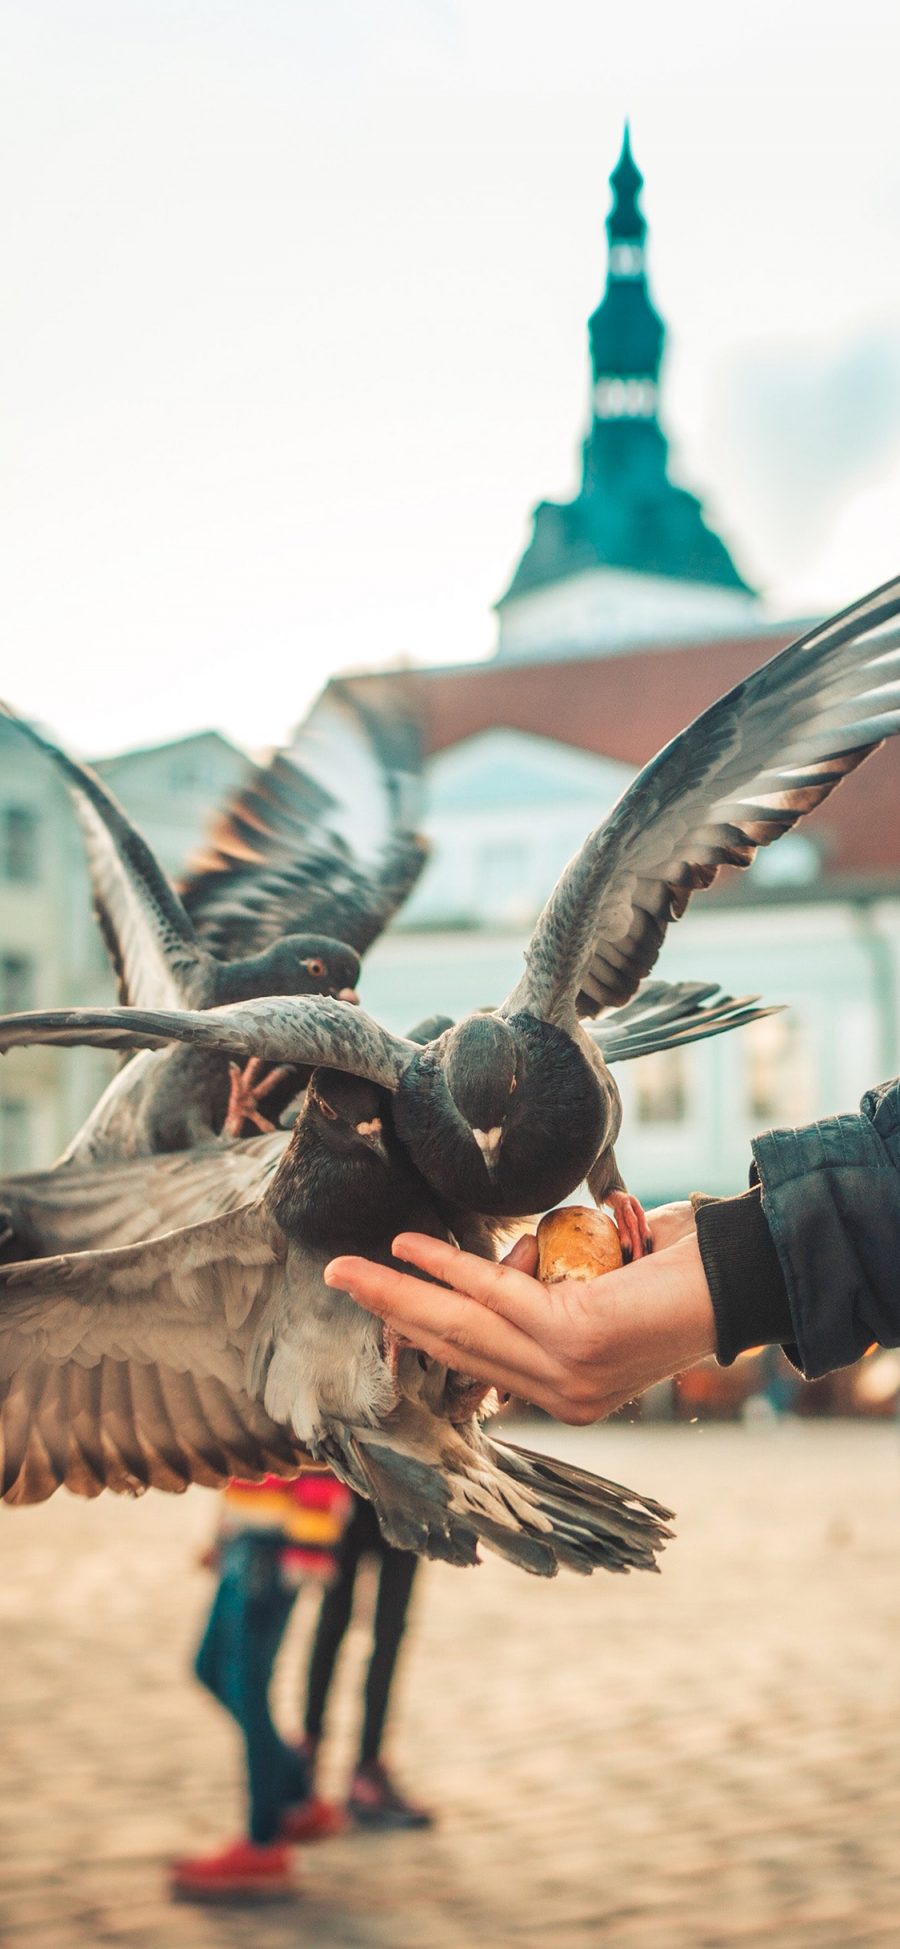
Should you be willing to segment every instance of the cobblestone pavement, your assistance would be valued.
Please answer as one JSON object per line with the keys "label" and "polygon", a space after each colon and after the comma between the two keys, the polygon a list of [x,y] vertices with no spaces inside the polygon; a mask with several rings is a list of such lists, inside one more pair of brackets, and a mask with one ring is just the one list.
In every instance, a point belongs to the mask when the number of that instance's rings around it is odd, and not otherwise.
{"label": "cobblestone pavement", "polygon": [[[213,1520],[210,1495],[82,1504],[62,1495],[36,1511],[0,1511],[0,1593],[6,1726],[0,1804],[0,1939],[12,1949],[70,1949],[123,1944],[163,1949],[582,1949],[582,1945],[675,1949],[764,1944],[837,1948],[900,1941],[900,1447],[891,1426],[810,1425],[523,1431],[674,1505],[680,1529],[659,1577],[530,1580],[494,1559],[469,1573],[431,1565],[423,1576],[398,1697],[392,1752],[402,1779],[441,1813],[433,1835],[347,1836],[309,1851],[301,1863],[303,1894],[292,1904],[250,1912],[169,1905],[164,1885],[166,1856],[237,1831],[240,1779],[234,1736],[187,1672],[210,1585],[192,1561]],[[363,1628],[349,1641],[329,1759],[332,1787],[339,1789],[350,1759]],[[289,1717],[312,1607],[301,1606],[279,1669],[280,1703]]]}

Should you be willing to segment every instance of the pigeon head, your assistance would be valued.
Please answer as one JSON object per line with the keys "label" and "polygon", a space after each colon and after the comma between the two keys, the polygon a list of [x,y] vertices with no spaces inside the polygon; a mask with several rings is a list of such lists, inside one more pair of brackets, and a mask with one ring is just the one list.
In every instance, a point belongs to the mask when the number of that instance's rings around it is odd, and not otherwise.
{"label": "pigeon head", "polygon": [[494,1013],[468,1017],[448,1035],[443,1056],[444,1077],[456,1110],[469,1128],[490,1174],[496,1169],[509,1115],[514,1107],[517,1084],[517,1048],[515,1039],[504,1021]]}
{"label": "pigeon head", "polygon": [[285,936],[253,961],[253,994],[274,994],[323,995],[357,1003],[356,985],[360,970],[360,958],[350,946],[330,937],[298,934]]}
{"label": "pigeon head", "polygon": [[319,1067],[314,1070],[308,1085],[304,1115],[311,1121],[319,1137],[324,1139],[331,1152],[372,1154],[386,1169],[390,1162],[384,1131],[384,1103],[382,1093],[368,1081],[338,1070]]}

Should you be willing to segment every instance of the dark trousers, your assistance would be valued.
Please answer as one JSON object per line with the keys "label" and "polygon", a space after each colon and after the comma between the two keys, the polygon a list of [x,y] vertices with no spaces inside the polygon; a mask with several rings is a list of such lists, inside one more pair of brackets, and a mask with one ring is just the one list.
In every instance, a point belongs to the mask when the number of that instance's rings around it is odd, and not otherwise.
{"label": "dark trousers", "polygon": [[354,1495],[354,1509],[339,1545],[337,1575],[324,1594],[309,1667],[305,1723],[306,1735],[315,1740],[321,1736],[328,1693],[340,1647],[351,1617],[355,1581],[361,1557],[373,1554],[379,1562],[379,1579],[374,1628],[374,1643],[365,1686],[364,1713],[359,1759],[361,1765],[373,1761],[379,1756],[390,1691],[418,1560],[415,1554],[392,1547],[382,1537],[371,1503]]}
{"label": "dark trousers", "polygon": [[281,1740],[270,1714],[268,1694],[273,1668],[297,1591],[282,1580],[278,1540],[249,1534],[228,1540],[222,1547],[220,1579],[196,1661],[196,1675],[237,1722],[245,1741],[249,1805],[249,1834],[254,1841],[263,1845],[276,1839],[284,1806],[305,1799],[309,1788],[309,1771],[300,1755]]}

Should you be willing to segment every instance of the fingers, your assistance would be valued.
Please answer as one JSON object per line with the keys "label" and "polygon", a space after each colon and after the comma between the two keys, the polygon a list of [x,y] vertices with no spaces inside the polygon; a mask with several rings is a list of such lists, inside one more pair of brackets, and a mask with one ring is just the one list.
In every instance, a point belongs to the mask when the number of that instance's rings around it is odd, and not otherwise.
{"label": "fingers", "polygon": [[524,1233],[514,1243],[502,1260],[503,1265],[526,1273],[532,1276],[536,1276],[539,1257],[538,1241],[534,1234]]}
{"label": "fingers", "polygon": [[659,1207],[646,1214],[648,1227],[654,1251],[664,1250],[695,1230],[695,1214],[690,1201],[679,1201]]}
{"label": "fingers", "polygon": [[[391,1328],[434,1359],[501,1387],[533,1398],[533,1387],[546,1381],[551,1364],[547,1355],[520,1329],[465,1294],[432,1285],[414,1276],[357,1257],[340,1257],[325,1267],[325,1284],[342,1289],[366,1309],[387,1320]],[[464,1256],[449,1249],[454,1264]]]}
{"label": "fingers", "polygon": [[405,1232],[394,1239],[393,1247],[394,1256],[417,1267],[456,1291],[473,1299],[530,1335],[540,1339],[547,1325],[548,1296],[545,1288],[514,1264],[500,1265],[421,1234]]}

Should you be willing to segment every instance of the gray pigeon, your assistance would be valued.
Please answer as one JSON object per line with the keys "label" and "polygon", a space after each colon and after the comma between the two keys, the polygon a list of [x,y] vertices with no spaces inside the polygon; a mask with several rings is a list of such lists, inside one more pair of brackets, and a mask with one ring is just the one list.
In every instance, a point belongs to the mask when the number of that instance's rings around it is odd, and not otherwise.
{"label": "gray pigeon", "polygon": [[[694,890],[710,885],[722,865],[748,866],[758,846],[770,844],[819,803],[900,724],[900,637],[885,628],[900,612],[900,580],[896,580],[805,635],[716,702],[646,765],[561,875],[533,931],[521,980],[495,1012],[472,1015],[422,1049],[388,1034],[367,1016],[330,1002],[276,998],[193,1015],[80,1011],[0,1021],[0,1047],[31,1040],[88,1041],[116,1048],[158,1047],[171,1037],[245,1058],[255,1054],[273,1062],[316,1062],[350,1070],[394,1092],[395,1129],[433,1190],[467,1209],[496,1215],[528,1214],[559,1202],[586,1176],[596,1199],[612,1206],[626,1247],[639,1254],[645,1247],[644,1213],[622,1183],[615,1156],[622,1106],[603,1053],[607,1026],[615,1041],[615,1016],[590,1030],[583,1019],[630,1002],[659,956],[668,924],[683,913]],[[662,1047],[676,1025],[662,1021],[649,1046]]]}
{"label": "gray pigeon", "polygon": [[[355,1003],[360,955],[382,929],[421,871],[427,849],[405,822],[413,817],[421,755],[417,726],[411,717],[382,717],[339,691],[299,735],[292,748],[255,771],[218,818],[210,844],[189,869],[180,899],[147,845],[101,780],[26,722],[6,713],[61,771],[71,792],[84,834],[96,911],[117,972],[121,1000],[132,1006],[202,1007],[270,992],[331,996]],[[184,1049],[128,1066],[112,1083],[60,1161],[66,1164],[184,1149],[226,1133],[238,1136],[247,1120],[260,1129],[272,1129],[278,1112],[303,1079],[279,1066],[273,1072],[254,1059],[229,1074],[219,1057]]]}
{"label": "gray pigeon", "polygon": [[[337,1071],[315,1070],[293,1133],[222,1148],[254,1200],[138,1244],[0,1267],[0,1433],[3,1443],[2,1493],[9,1502],[41,1500],[63,1482],[81,1494],[222,1480],[235,1470],[296,1469],[303,1448],[372,1500],[386,1537],[399,1546],[460,1564],[475,1563],[479,1541],[531,1572],[650,1569],[670,1530],[658,1504],[566,1465],[487,1438],[471,1415],[466,1381],[406,1347],[388,1364],[378,1321],[323,1284],[323,1269],[338,1247],[391,1262],[391,1238],[409,1225],[441,1238],[449,1231],[430,1192],[392,1132],[388,1099],[370,1083]],[[148,1202],[204,1210],[221,1194],[208,1175],[212,1152],[181,1160],[168,1158],[79,1175],[107,1181],[111,1198],[131,1214],[145,1187]],[[458,1235],[465,1248],[489,1252],[488,1228],[470,1220]]]}

